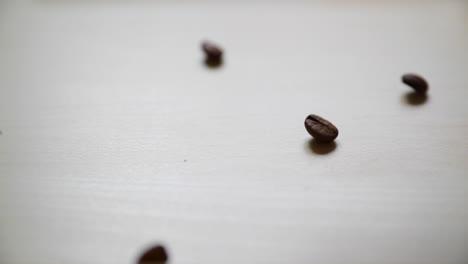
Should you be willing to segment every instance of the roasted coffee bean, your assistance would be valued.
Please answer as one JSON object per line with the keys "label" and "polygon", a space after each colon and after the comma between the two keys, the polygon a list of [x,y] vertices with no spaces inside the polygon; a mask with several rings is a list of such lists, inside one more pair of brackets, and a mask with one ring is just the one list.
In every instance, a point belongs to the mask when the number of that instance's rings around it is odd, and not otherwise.
{"label": "roasted coffee bean", "polygon": [[323,118],[319,116],[311,114],[305,120],[305,127],[309,134],[315,138],[319,142],[331,142],[337,138],[339,132],[337,128],[330,122]]}
{"label": "roasted coffee bean", "polygon": [[406,84],[415,90],[416,93],[422,94],[426,93],[429,87],[429,86],[426,80],[422,77],[418,75],[414,74],[406,74],[402,76],[402,82]]}
{"label": "roasted coffee bean", "polygon": [[202,49],[204,52],[206,56],[206,61],[209,63],[215,64],[221,62],[223,53],[223,51],[220,47],[213,43],[207,41],[203,41],[205,42],[202,42]]}
{"label": "roasted coffee bean", "polygon": [[160,264],[164,263],[168,260],[168,256],[163,246],[158,245],[149,249],[145,252],[143,254],[139,259],[137,263],[138,264]]}

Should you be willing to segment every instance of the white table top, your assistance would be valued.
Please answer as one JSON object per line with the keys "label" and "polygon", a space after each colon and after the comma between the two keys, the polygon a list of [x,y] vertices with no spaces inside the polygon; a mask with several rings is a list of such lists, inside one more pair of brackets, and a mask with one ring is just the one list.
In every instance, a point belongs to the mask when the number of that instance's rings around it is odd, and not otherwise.
{"label": "white table top", "polygon": [[[384,2],[340,1],[252,3],[246,1],[200,2],[38,0],[34,1],[0,1],[0,209],[0,264],[132,264],[142,249],[156,241],[167,245],[172,264],[312,264],[462,264],[468,262],[468,4],[462,1]],[[341,131],[333,150],[311,146],[302,121],[311,112],[331,120]],[[407,101],[409,88],[400,82],[401,74],[408,72],[423,74],[431,84],[428,101],[415,105]],[[204,37],[219,42],[226,50],[225,64],[219,70],[205,68],[199,44]]]}

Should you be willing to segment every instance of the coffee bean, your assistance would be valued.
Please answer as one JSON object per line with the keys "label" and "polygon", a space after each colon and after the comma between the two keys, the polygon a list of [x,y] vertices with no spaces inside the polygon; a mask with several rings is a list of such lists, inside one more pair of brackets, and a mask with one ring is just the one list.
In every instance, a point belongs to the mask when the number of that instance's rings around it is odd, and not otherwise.
{"label": "coffee bean", "polygon": [[149,249],[145,252],[143,254],[139,259],[137,263],[138,264],[160,264],[164,263],[168,260],[168,256],[163,246],[158,245]]}
{"label": "coffee bean", "polygon": [[208,41],[204,41],[203,43],[202,41],[202,49],[204,52],[206,56],[206,62],[209,64],[219,64],[222,60],[223,51],[220,47],[213,43]]}
{"label": "coffee bean", "polygon": [[311,114],[305,120],[305,127],[309,134],[315,138],[319,142],[331,142],[337,138],[339,132],[337,128],[330,122],[323,118],[319,116]]}
{"label": "coffee bean", "polygon": [[429,87],[429,86],[426,80],[422,77],[418,75],[414,74],[406,74],[402,76],[402,82],[413,88],[417,93],[422,94],[426,93]]}

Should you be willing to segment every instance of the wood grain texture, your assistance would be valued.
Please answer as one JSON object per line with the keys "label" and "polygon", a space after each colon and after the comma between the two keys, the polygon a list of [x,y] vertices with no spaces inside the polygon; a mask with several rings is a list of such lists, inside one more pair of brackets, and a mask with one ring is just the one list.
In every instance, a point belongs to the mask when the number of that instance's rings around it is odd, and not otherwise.
{"label": "wood grain texture", "polygon": [[[0,3],[0,209],[0,264],[132,264],[142,250],[157,241],[166,245],[173,264],[272,264],[287,263],[310,264],[463,264],[468,262],[468,86],[468,15],[466,3],[460,1],[373,3],[246,3],[113,3],[30,1]],[[341,130],[334,149],[321,149],[311,144],[302,122],[309,113],[323,115]],[[400,78],[405,72],[416,72],[426,77],[431,86],[427,101],[416,106]],[[225,48],[225,65],[216,71],[205,68],[199,45],[202,39],[214,40]]]}

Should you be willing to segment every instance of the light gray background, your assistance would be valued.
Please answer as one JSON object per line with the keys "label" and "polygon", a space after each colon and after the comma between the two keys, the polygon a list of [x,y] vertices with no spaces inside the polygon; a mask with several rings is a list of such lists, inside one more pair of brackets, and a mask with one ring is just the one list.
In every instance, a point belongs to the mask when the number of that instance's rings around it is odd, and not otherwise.
{"label": "light gray background", "polygon": [[[227,1],[46,1],[0,1],[0,210],[0,264],[131,264],[144,247],[159,241],[168,246],[173,264],[269,264],[273,263],[326,264],[468,264],[468,11],[466,1],[385,2],[381,1],[281,1],[269,2]],[[302,122],[308,113],[319,114],[335,123],[341,131],[334,150],[324,156],[312,148]],[[407,103],[408,89],[399,80],[404,72],[416,72],[426,76],[431,85],[430,96],[425,104],[414,105]],[[204,38],[215,40],[226,49],[226,63],[218,70],[204,68],[199,43]]]}

